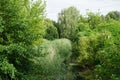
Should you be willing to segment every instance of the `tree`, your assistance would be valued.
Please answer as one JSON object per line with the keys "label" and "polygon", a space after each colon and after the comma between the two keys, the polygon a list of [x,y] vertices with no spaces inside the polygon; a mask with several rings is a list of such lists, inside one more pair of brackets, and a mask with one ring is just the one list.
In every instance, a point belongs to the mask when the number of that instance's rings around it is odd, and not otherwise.
{"label": "tree", "polygon": [[42,0],[33,1],[31,0],[3,0],[1,1],[0,2],[0,73],[1,71],[0,76],[3,80],[9,79],[9,80],[13,79],[22,80],[23,77],[24,79],[24,74],[28,72],[28,71],[31,67],[32,62],[31,64],[30,57],[31,59],[34,55],[34,54],[31,47],[33,44],[33,42],[40,38],[42,38],[43,35],[45,30],[44,29],[43,23],[44,17],[44,11],[45,5],[42,1]]}
{"label": "tree", "polygon": [[90,12],[87,13],[88,17],[87,19],[88,19],[89,26],[91,29],[95,29],[97,26],[103,22],[104,22],[104,20],[100,14],[101,13],[95,13],[97,14]]}
{"label": "tree", "polygon": [[106,47],[102,50],[104,51],[99,52],[98,58],[100,62],[100,64],[96,65],[95,69],[94,70],[96,75],[98,76],[95,76],[99,79],[106,80],[106,79],[115,80],[119,80],[120,78],[119,76],[120,72],[120,62],[119,64],[120,58],[119,59],[120,55],[120,48],[119,50],[120,46],[120,36],[119,38],[120,32],[120,25],[119,21],[112,20],[107,23],[100,26],[99,25],[98,31],[102,31],[101,32],[105,30],[107,30],[111,32],[111,36],[108,36],[108,38],[112,38],[112,41],[107,42],[109,41],[105,42],[107,43],[111,43],[111,46]]}
{"label": "tree", "polygon": [[[93,72],[91,71],[93,71],[95,66],[98,64],[99,64],[99,59],[96,57],[98,57],[98,53],[102,50],[104,50],[104,48],[110,46],[110,44],[112,41],[112,40],[107,38],[110,34],[111,36],[110,32],[106,31],[105,31],[102,33],[91,31],[92,32],[87,33],[89,32],[81,32],[82,35],[79,35],[78,41],[76,43],[77,46],[75,47],[78,49],[76,49],[78,56],[76,60],[76,61],[79,65],[79,68],[82,69],[83,69],[80,73],[79,77],[80,76],[86,79],[94,79],[95,76]],[[88,34],[90,35],[85,35]]]}
{"label": "tree", "polygon": [[70,7],[67,9],[62,10],[59,14],[58,23],[59,27],[58,28],[60,36],[60,38],[65,38],[72,39],[72,37],[76,27],[76,25],[79,19],[79,11],[74,7]]}
{"label": "tree", "polygon": [[44,38],[49,40],[53,40],[57,38],[58,38],[58,32],[56,27],[54,23],[52,23],[54,22],[48,19],[45,20],[45,25],[47,29],[46,28],[46,32]]}
{"label": "tree", "polygon": [[[35,63],[30,71],[29,69],[29,73],[31,73],[27,75],[29,75],[29,79],[32,80],[50,80],[63,79],[65,77],[68,70],[68,64],[67,64],[63,62],[68,61],[71,55],[72,46],[71,45],[71,41],[67,39],[58,39],[51,41],[47,41],[44,43],[35,47],[35,50],[36,54],[40,54],[32,59],[33,63]],[[31,76],[32,75],[34,76]]]}
{"label": "tree", "polygon": [[106,16],[107,19],[112,18],[110,19],[118,20],[119,22],[120,18],[120,12],[118,11],[112,11],[110,12],[109,12]]}
{"label": "tree", "polygon": [[[115,60],[115,57],[113,55],[114,54],[119,56],[117,52],[120,52],[116,50],[119,48],[119,41],[120,41],[118,36],[119,34],[119,21],[109,20],[111,21],[106,22],[102,21],[101,17],[97,15],[91,14],[90,16],[83,18],[85,17],[81,17],[79,22],[78,23],[76,31],[76,37],[73,44],[73,51],[74,51],[72,56],[73,56],[77,55],[76,59],[74,59],[73,63],[74,63],[73,67],[78,67],[80,68],[75,71],[81,74],[77,75],[76,76],[84,78],[85,80],[87,79],[91,79],[91,80],[95,79],[99,79],[101,80],[101,77],[103,80],[110,79],[119,79],[118,75],[119,71],[116,73],[112,72],[115,71],[120,68],[117,66],[119,65],[118,63],[114,63],[114,61],[119,62],[119,60],[117,56]],[[110,64],[113,63],[115,67],[109,68],[109,64]],[[108,63],[106,62],[110,60],[110,62]],[[113,45],[118,44],[115,46]],[[114,57],[109,56],[111,55]],[[89,22],[87,21],[88,19],[89,21]],[[114,48],[114,49],[111,48],[115,47]],[[76,69],[74,68],[73,68],[74,70]],[[80,71],[80,72],[78,71],[79,69]],[[117,49],[116,47],[117,45]],[[111,57],[111,59],[109,58]]]}

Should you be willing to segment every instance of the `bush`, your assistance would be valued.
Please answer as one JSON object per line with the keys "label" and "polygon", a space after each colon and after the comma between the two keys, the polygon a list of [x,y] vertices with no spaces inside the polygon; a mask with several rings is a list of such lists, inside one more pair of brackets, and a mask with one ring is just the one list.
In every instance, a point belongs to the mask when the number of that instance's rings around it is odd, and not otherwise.
{"label": "bush", "polygon": [[56,39],[58,40],[50,41],[46,42],[37,47],[36,46],[36,50],[38,54],[37,55],[39,56],[34,57],[32,60],[34,64],[33,67],[30,72],[32,72],[32,75],[35,75],[33,76],[28,75],[30,76],[29,79],[31,80],[35,79],[33,80],[37,80],[39,78],[41,80],[51,80],[59,78],[63,78],[67,70],[67,64],[64,63],[65,60],[66,62],[69,58],[71,54],[71,42],[69,40],[65,39]]}

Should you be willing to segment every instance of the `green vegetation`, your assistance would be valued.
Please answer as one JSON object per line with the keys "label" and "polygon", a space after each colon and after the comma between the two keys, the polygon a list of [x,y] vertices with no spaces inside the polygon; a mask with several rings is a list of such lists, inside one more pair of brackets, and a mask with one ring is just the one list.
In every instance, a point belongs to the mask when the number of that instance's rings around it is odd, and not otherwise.
{"label": "green vegetation", "polygon": [[75,7],[70,7],[61,11],[58,16],[58,21],[56,22],[46,18],[45,15],[45,9],[46,3],[42,0],[35,0],[37,1],[29,0],[0,0],[0,80],[120,80],[120,23],[120,11],[111,11],[106,15],[102,15],[98,13],[87,12],[87,16],[82,16],[79,12]]}
{"label": "green vegetation", "polygon": [[79,19],[79,11],[74,7],[70,7],[70,8],[62,10],[60,14],[59,12],[58,26],[58,27],[60,38],[65,38],[72,39],[74,33],[76,28],[76,25]]}

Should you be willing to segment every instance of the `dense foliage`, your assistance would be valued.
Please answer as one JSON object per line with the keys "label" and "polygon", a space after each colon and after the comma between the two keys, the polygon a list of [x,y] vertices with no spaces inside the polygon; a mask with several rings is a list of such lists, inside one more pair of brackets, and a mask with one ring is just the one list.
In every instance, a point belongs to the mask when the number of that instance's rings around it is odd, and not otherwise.
{"label": "dense foliage", "polygon": [[46,27],[46,32],[44,36],[45,39],[49,40],[53,40],[59,38],[57,27],[55,26],[54,21],[52,21],[48,19],[46,19],[44,23]]}
{"label": "dense foliage", "polygon": [[42,38],[43,35],[45,30],[44,29],[43,22],[44,16],[44,12],[45,4],[40,0],[38,0],[35,2],[28,0],[3,0],[1,1],[0,2],[0,78],[4,79],[2,80],[8,80],[6,79],[12,80],[10,79],[20,80],[24,79],[26,74],[28,74],[29,71],[32,66],[31,67],[32,61],[31,63],[30,58],[32,58],[34,54],[33,52],[32,54],[32,48],[33,42],[37,40],[38,39]]}
{"label": "dense foliage", "polygon": [[60,36],[60,38],[65,38],[72,39],[73,35],[74,31],[75,32],[77,21],[78,23],[79,17],[79,11],[74,7],[70,7],[70,8],[62,10],[60,14],[59,12],[58,26],[59,24],[58,28]]}
{"label": "dense foliage", "polygon": [[74,7],[70,7],[62,10],[58,15],[58,21],[53,21],[45,17],[45,9],[46,3],[42,0],[0,0],[0,80],[120,80],[120,23],[120,11],[111,11],[106,15],[102,15],[98,13],[87,12],[86,16],[81,15],[78,10]]}

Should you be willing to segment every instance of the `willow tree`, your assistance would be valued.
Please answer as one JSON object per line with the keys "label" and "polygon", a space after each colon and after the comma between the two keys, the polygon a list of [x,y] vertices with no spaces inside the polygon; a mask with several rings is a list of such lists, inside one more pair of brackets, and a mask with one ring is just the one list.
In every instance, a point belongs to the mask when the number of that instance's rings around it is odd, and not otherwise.
{"label": "willow tree", "polygon": [[37,56],[32,59],[33,63],[34,63],[32,69],[28,72],[30,72],[32,73],[28,75],[30,80],[49,80],[64,79],[66,76],[66,74],[68,70],[68,64],[64,63],[68,61],[71,55],[72,48],[70,40],[66,39],[55,39],[57,40],[49,41],[48,41],[42,44],[35,47],[35,50],[36,54],[39,54],[39,56]]}
{"label": "willow tree", "polygon": [[118,11],[112,11],[110,12],[106,15],[107,20],[108,19],[111,18],[112,19],[120,21],[120,12]]}
{"label": "willow tree", "polygon": [[59,25],[58,29],[60,38],[65,38],[72,39],[73,33],[75,32],[77,21],[78,23],[79,17],[79,11],[74,7],[70,7],[66,9],[64,9],[59,13],[58,18],[58,25]]}

